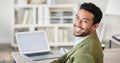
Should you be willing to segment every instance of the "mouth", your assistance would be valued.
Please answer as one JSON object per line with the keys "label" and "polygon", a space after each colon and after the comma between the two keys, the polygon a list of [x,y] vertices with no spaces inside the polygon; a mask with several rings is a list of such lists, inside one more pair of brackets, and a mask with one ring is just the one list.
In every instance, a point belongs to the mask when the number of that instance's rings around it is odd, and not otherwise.
{"label": "mouth", "polygon": [[83,30],[84,29],[80,26],[74,25],[74,32],[78,33],[79,32]]}

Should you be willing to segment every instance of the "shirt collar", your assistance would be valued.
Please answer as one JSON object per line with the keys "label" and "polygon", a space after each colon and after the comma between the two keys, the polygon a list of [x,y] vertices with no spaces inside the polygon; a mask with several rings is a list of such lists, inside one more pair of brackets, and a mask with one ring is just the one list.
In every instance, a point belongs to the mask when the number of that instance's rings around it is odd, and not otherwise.
{"label": "shirt collar", "polygon": [[75,41],[74,46],[74,47],[78,44],[82,42],[82,41],[88,37],[90,36],[85,36],[87,37],[75,37],[74,43]]}

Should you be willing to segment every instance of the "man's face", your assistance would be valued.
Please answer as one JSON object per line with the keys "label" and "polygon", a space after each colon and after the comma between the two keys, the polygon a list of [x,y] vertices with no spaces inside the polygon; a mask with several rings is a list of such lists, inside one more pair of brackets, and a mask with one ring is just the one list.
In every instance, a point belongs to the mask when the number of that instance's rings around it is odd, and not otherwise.
{"label": "man's face", "polygon": [[93,22],[94,15],[93,14],[83,9],[81,9],[81,11],[80,9],[76,15],[75,20],[73,24],[73,32],[76,37],[83,37],[88,35],[92,33],[93,31],[93,24],[92,26]]}

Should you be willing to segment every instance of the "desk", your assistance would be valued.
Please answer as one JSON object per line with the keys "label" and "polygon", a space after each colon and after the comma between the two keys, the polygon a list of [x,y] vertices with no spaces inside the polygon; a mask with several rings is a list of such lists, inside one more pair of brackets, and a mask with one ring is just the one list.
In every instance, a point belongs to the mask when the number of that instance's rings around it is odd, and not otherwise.
{"label": "desk", "polygon": [[[119,63],[120,61],[120,49],[104,49],[104,63]],[[16,62],[17,63],[49,63],[54,60],[56,59],[50,59],[37,61],[31,61],[27,60],[20,56],[21,55],[17,52],[13,52],[12,55],[14,59]]]}
{"label": "desk", "polygon": [[116,43],[116,44],[120,45],[120,41],[117,40],[111,37],[109,40],[109,48],[112,48],[112,42]]}
{"label": "desk", "polygon": [[30,61],[26,59],[21,56],[20,55],[18,52],[13,52],[12,55],[16,63],[49,63],[54,60],[56,59],[49,59],[37,61]]}

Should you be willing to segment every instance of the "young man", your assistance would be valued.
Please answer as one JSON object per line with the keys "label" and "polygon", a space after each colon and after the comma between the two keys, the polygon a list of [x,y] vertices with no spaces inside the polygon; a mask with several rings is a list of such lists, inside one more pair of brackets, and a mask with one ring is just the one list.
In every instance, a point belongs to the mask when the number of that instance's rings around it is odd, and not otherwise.
{"label": "young man", "polygon": [[102,18],[102,12],[95,4],[91,3],[83,3],[80,8],[77,14],[76,15],[75,20],[73,24],[73,34],[78,38],[75,41],[75,47],[67,53],[58,59],[53,61],[53,62],[50,63],[103,63],[103,54],[101,44],[98,38],[96,33],[96,29],[97,29]]}

